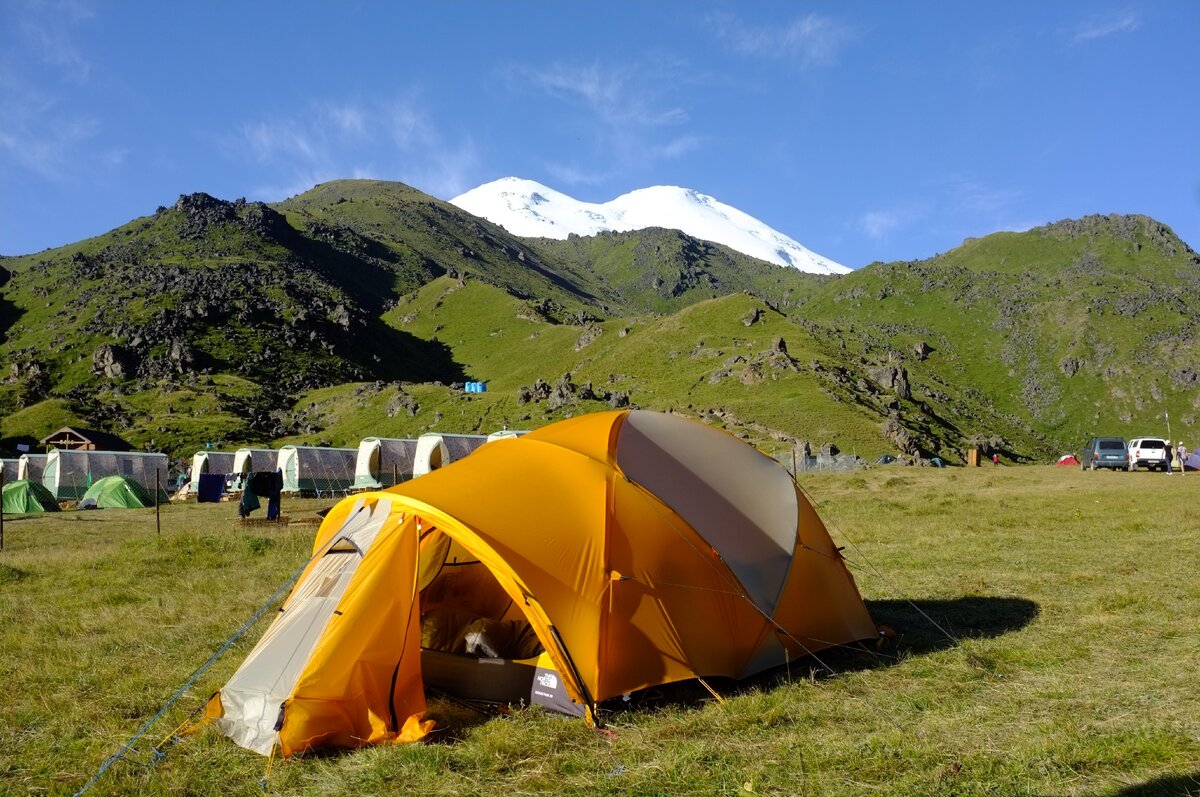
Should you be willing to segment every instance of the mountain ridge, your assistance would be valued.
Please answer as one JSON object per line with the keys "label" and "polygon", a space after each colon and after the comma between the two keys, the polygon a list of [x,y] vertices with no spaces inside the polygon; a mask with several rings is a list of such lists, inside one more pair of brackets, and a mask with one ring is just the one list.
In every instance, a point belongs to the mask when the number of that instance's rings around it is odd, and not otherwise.
{"label": "mountain ridge", "polygon": [[819,274],[848,273],[850,269],[828,258],[819,255],[746,213],[695,190],[676,186],[655,186],[631,191],[605,203],[585,203],[531,180],[507,177],[476,187],[452,199],[450,203],[489,220],[522,237],[566,239],[571,235],[589,236],[602,232],[626,232],[656,227],[679,230],[693,237],[722,244],[742,253],[782,266]]}
{"label": "mountain ridge", "polygon": [[[773,265],[674,230],[658,228],[555,239],[526,239],[403,184],[349,179],[327,183],[274,206],[193,194],[103,235],[38,254],[0,259],[0,438],[30,441],[70,422],[112,429],[140,446],[183,451],[206,443],[355,442],[351,435],[368,428],[387,437],[483,428],[492,423],[522,429],[618,402],[694,415],[763,446],[835,444],[849,451],[958,458],[969,444],[989,446],[1018,462],[1047,456],[1093,432],[1146,434],[1168,408],[1176,428],[1193,432],[1200,406],[1200,337],[1188,310],[1200,305],[1200,258],[1166,226],[1146,216],[1089,216],[1014,233],[990,234],[928,260],[873,264],[848,274],[823,277]],[[489,393],[471,397],[454,387],[467,380],[489,382]]]}

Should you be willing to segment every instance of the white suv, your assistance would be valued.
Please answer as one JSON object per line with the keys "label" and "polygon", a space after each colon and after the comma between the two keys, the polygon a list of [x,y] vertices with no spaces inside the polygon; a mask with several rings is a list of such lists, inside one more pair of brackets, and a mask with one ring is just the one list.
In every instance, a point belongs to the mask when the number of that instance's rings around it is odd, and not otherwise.
{"label": "white suv", "polygon": [[1166,471],[1169,463],[1168,442],[1162,438],[1147,437],[1131,439],[1128,444],[1129,458],[1129,470],[1133,471],[1140,467],[1145,467],[1151,470],[1158,469]]}

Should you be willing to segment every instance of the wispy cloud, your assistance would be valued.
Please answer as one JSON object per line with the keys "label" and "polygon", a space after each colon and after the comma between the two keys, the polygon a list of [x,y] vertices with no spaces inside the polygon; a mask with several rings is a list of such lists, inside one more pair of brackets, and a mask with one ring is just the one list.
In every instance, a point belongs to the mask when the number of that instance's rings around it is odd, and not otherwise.
{"label": "wispy cloud", "polygon": [[358,101],[314,101],[300,111],[244,122],[222,140],[227,155],[254,161],[268,179],[251,191],[259,198],[278,199],[308,190],[317,183],[339,178],[364,178],[398,180],[445,199],[470,188],[478,165],[478,153],[470,136],[449,141],[428,116],[416,95],[388,100]]}
{"label": "wispy cloud", "polygon": [[718,37],[737,53],[764,58],[794,60],[803,68],[824,67],[834,65],[845,48],[859,37],[859,32],[853,26],[831,17],[811,12],[784,25],[750,24],[730,13],[716,12],[706,16],[705,21]]}
{"label": "wispy cloud", "polygon": [[689,79],[684,65],[668,58],[615,65],[596,62],[582,65],[558,63],[540,68],[512,67],[507,75],[516,89],[528,88],[560,102],[568,112],[562,127],[585,143],[577,162],[547,162],[543,167],[560,182],[570,185],[595,184],[648,167],[659,162],[677,159],[703,147],[703,138],[686,130],[691,120],[689,110],[673,99],[679,84]]}
{"label": "wispy cloud", "polygon": [[26,16],[21,25],[21,33],[29,44],[31,52],[36,54],[43,62],[59,69],[67,79],[81,83],[86,82],[90,75],[93,66],[73,40],[70,29],[64,26],[59,21],[51,22]]}
{"label": "wispy cloud", "polygon": [[871,208],[862,212],[849,223],[850,228],[874,243],[886,242],[917,228],[928,234],[944,238],[976,236],[999,231],[1020,231],[1037,225],[1028,221],[1028,210],[1021,205],[1027,194],[1019,189],[992,185],[972,175],[952,174],[926,183],[920,188],[921,194],[881,207]]}
{"label": "wispy cloud", "polygon": [[927,214],[922,203],[910,203],[887,208],[869,210],[861,214],[852,224],[853,228],[873,241],[879,242],[887,239],[893,234],[901,231],[919,222]]}
{"label": "wispy cloud", "polygon": [[1134,12],[1120,12],[1100,17],[1092,17],[1083,21],[1073,30],[1070,40],[1072,44],[1076,44],[1106,37],[1116,34],[1132,32],[1140,26],[1141,20]]}
{"label": "wispy cloud", "polygon": [[539,70],[517,70],[517,74],[524,77],[536,88],[552,96],[581,105],[605,125],[657,127],[686,123],[688,119],[687,111],[676,105],[659,101],[662,88],[658,81],[668,80],[673,65],[658,63],[608,67],[599,65],[573,66],[558,64]]}
{"label": "wispy cloud", "polygon": [[44,179],[65,180],[79,172],[81,162],[111,166],[115,164],[111,152],[95,157],[84,157],[85,144],[98,136],[102,127],[94,116],[73,110],[65,100],[64,85],[87,83],[93,67],[75,40],[77,28],[92,18],[90,8],[75,2],[48,2],[44,3],[12,3],[9,12],[12,19],[21,21],[10,27],[0,59],[0,157]]}
{"label": "wispy cloud", "polygon": [[944,184],[949,205],[963,208],[976,212],[993,216],[1004,215],[1024,194],[1017,189],[992,187],[977,179],[961,176],[954,176],[947,179]]}

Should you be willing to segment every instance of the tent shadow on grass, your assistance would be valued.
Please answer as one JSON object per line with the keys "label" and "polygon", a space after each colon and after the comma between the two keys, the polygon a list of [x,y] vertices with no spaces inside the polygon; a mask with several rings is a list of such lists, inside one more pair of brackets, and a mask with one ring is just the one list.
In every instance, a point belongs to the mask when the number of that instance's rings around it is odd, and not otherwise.
{"label": "tent shadow on grass", "polygon": [[[755,677],[736,682],[711,678],[709,682],[724,698],[753,691],[769,690],[799,679],[828,679],[847,673],[893,666],[914,655],[926,655],[956,646],[963,639],[996,637],[1026,627],[1039,613],[1036,602],[1023,598],[970,596],[946,600],[866,600],[866,605],[875,624],[893,629],[897,636],[879,649],[869,642],[860,645],[834,647],[793,661],[790,665],[775,668]],[[635,709],[696,705],[712,700],[712,695],[698,682],[683,682],[653,689],[633,697],[628,706]]]}
{"label": "tent shadow on grass", "polygon": [[[1094,792],[1094,797],[1200,797],[1200,771],[1187,775],[1164,775],[1142,783],[1131,785],[1115,791]],[[1053,797],[1050,795],[1040,795],[1040,797]]]}
{"label": "tent shadow on grass", "polygon": [[[825,679],[851,672],[890,667],[914,655],[926,655],[956,646],[963,639],[993,638],[1024,628],[1038,616],[1038,604],[1024,598],[967,596],[948,600],[869,600],[865,602],[874,622],[892,628],[897,636],[879,651],[871,643],[825,650],[737,683],[726,679],[705,679],[725,698],[742,693],[772,689],[798,679]],[[483,707],[430,692],[428,717],[438,724],[425,742],[450,744],[463,740],[473,728],[511,710],[505,707]],[[627,703],[615,698],[601,707],[601,717],[612,720],[626,711],[652,711],[657,709],[695,707],[712,701],[712,694],[695,680],[657,687],[633,694]],[[1146,797],[1170,791],[1122,791],[1123,797]],[[1190,783],[1185,777],[1178,782]]]}
{"label": "tent shadow on grass", "polygon": [[954,646],[959,639],[996,637],[1025,627],[1036,618],[1040,610],[1035,602],[1023,598],[966,596],[947,600],[867,600],[866,605],[874,621],[895,631],[896,637],[890,648],[895,652],[923,655]]}
{"label": "tent shadow on grass", "polygon": [[1111,792],[1111,797],[1200,797],[1200,771],[1187,775],[1165,775],[1140,784],[1132,785],[1115,792]]}

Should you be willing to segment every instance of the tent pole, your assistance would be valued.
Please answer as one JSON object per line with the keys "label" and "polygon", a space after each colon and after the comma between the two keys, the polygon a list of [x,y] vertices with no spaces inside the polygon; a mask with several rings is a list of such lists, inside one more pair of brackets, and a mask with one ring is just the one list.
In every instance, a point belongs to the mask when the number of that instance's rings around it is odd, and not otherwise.
{"label": "tent pole", "polygon": [[2,495],[4,483],[4,476],[2,468],[0,468],[0,551],[3,551],[4,545],[3,516]]}
{"label": "tent pole", "polygon": [[393,462],[392,470],[393,470],[393,486],[399,483],[398,476],[398,467],[397,463]]}

